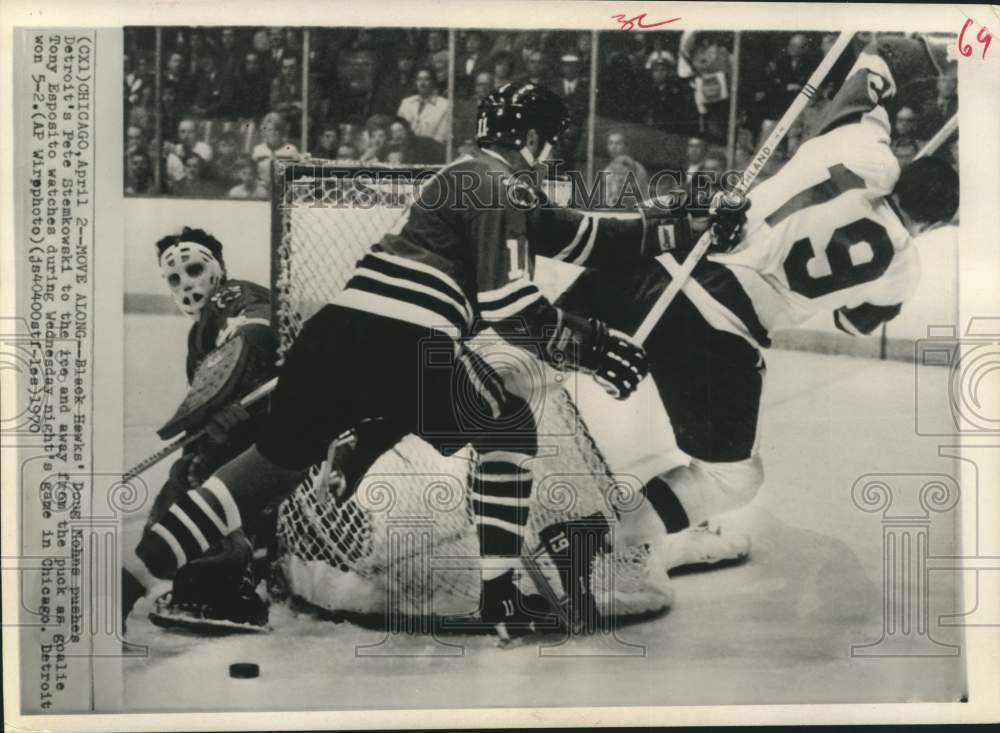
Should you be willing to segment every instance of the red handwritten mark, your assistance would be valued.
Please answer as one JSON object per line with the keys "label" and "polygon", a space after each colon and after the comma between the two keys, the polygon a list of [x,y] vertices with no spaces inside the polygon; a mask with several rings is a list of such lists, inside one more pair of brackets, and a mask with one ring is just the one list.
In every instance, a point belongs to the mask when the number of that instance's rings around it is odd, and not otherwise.
{"label": "red handwritten mark", "polygon": [[[968,19],[963,26],[958,38],[958,49],[960,54],[965,57],[971,57],[973,53],[972,44],[964,42],[964,36],[966,31],[973,23],[972,19]],[[987,27],[983,26],[976,35],[976,39],[982,46],[982,50],[981,59],[984,59],[992,39],[992,35]]]}
{"label": "red handwritten mark", "polygon": [[680,20],[680,16],[661,21],[649,23],[645,23],[646,13],[642,13],[631,18],[626,18],[626,14],[622,13],[611,16],[613,20],[617,21],[620,25],[620,30],[625,31],[630,31],[635,28],[644,29],[649,29],[665,25]]}

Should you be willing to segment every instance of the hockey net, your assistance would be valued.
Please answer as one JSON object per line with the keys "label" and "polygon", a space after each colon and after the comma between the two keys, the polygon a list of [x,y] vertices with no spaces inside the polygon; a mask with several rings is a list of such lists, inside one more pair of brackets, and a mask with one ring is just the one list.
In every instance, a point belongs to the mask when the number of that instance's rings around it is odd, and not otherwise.
{"label": "hockey net", "polygon": [[[480,588],[477,535],[465,497],[473,458],[469,447],[447,459],[416,436],[407,436],[373,465],[350,500],[337,502],[329,488],[319,486],[320,466],[313,466],[308,477],[282,506],[279,515],[280,568],[291,593],[315,606],[337,613],[425,619],[476,612]],[[434,172],[432,168],[347,167],[326,161],[306,161],[276,165],[272,204],[272,283],[273,313],[283,355],[307,319],[340,292],[364,252],[388,232],[400,229],[419,181]],[[537,546],[539,531],[550,524],[602,513],[615,526],[615,516],[639,501],[637,482],[613,475],[587,429],[570,393],[575,374],[559,386],[549,368],[518,350],[499,359],[541,376],[546,388],[531,400],[539,425],[540,454],[533,466],[535,482],[525,547]],[[649,552],[644,546],[619,546],[595,563],[594,581],[602,613],[619,617],[659,611],[670,599],[649,577]],[[535,278],[549,297],[555,297],[575,275],[541,263]],[[487,335],[476,340],[486,348],[490,340]],[[558,582],[550,566],[550,581]]]}

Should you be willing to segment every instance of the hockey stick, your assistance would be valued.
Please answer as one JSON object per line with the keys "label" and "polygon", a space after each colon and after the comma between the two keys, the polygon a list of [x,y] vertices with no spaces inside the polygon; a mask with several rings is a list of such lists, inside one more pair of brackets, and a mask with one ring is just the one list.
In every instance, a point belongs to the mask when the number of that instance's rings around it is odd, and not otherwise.
{"label": "hockey stick", "polygon": [[956,112],[931,139],[927,141],[922,149],[915,155],[914,160],[931,155],[957,130],[958,124],[958,117]]}
{"label": "hockey stick", "polygon": [[[203,428],[190,435],[186,435],[169,444],[138,463],[123,474],[122,480],[126,482],[138,476],[170,455],[196,440],[206,435],[207,429]],[[239,404],[244,407],[248,407],[272,392],[277,384],[277,378],[274,378],[249,393],[240,400]]]}
{"label": "hockey stick", "polygon": [[[809,103],[819,87],[853,38],[854,32],[843,31],[761,146],[733,191],[742,195],[746,193],[796,120]],[[712,243],[711,231],[706,231],[700,238],[668,285],[659,297],[635,333],[633,338],[640,344],[644,343],[673,300],[687,282],[695,268],[707,252]],[[666,267],[665,260],[671,254],[663,254],[656,258]]]}

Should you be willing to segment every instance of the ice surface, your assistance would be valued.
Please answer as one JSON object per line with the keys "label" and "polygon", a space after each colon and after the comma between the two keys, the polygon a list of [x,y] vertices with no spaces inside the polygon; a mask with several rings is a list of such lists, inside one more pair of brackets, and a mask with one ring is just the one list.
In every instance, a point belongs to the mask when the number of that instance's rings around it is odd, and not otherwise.
{"label": "ice surface", "polygon": [[[126,702],[133,711],[333,709],[440,707],[929,701],[957,700],[964,690],[963,657],[852,658],[852,646],[878,641],[883,629],[883,527],[881,515],[862,512],[851,500],[852,483],[865,473],[956,473],[953,460],[939,457],[937,439],[914,434],[915,367],[909,364],[791,352],[770,352],[760,443],[768,477],[754,504],[723,519],[723,525],[752,534],[753,559],[744,566],[675,579],[676,606],[666,616],[617,630],[618,640],[592,639],[541,652],[537,646],[498,651],[489,637],[428,637],[384,634],[347,623],[326,622],[279,604],[271,608],[275,630],[267,636],[206,638],[161,630],[149,624],[142,605],[130,620],[129,640],[148,647],[148,655],[126,663]],[[152,431],[171,413],[184,388],[182,352],[187,321],[167,316],[129,316],[126,320],[128,382],[126,456],[131,463],[159,445]],[[582,411],[614,468],[641,462],[658,470],[679,459],[650,383],[628,403],[613,403],[596,390],[584,389]],[[965,611],[952,573],[934,572],[930,581],[929,614],[931,635],[939,642],[961,644],[959,633],[936,625],[939,614]],[[930,516],[931,554],[956,554],[957,512]],[[253,680],[230,680],[227,665],[242,661],[259,663],[262,676]],[[938,380],[941,404],[926,408],[945,411],[947,369],[921,367],[920,380]],[[161,364],[166,357],[177,360],[176,379],[165,378]],[[152,490],[160,485],[168,463],[146,476]],[[128,522],[133,534],[141,524],[141,516]]]}

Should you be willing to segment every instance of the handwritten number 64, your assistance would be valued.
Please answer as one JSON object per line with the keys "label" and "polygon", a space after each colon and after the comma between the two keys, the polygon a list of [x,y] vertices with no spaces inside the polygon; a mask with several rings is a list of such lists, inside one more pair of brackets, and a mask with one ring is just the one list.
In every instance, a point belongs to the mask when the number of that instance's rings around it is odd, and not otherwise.
{"label": "handwritten number 64", "polygon": [[[964,57],[971,57],[973,53],[973,48],[971,44],[964,42],[964,35],[969,26],[973,24],[972,20],[968,19],[963,26],[958,39],[958,49],[960,54]],[[992,39],[990,31],[983,25],[976,35],[976,39],[982,46],[982,51],[981,58],[984,59]]]}

